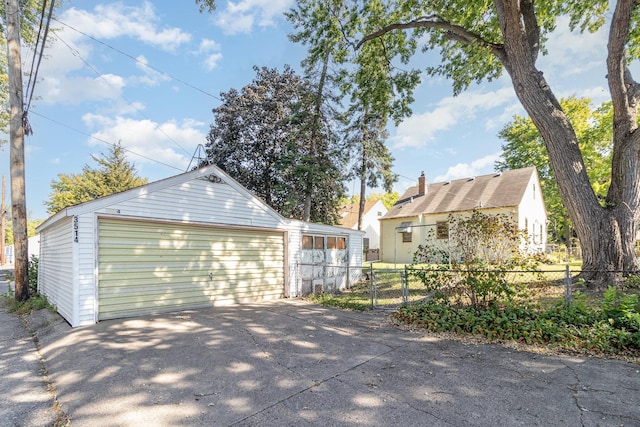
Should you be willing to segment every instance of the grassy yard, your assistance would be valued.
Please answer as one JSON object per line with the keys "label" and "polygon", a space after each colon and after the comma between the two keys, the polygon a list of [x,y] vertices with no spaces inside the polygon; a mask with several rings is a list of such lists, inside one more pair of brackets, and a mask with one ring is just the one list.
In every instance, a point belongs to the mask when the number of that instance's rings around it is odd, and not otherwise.
{"label": "grassy yard", "polygon": [[[374,307],[381,308],[394,308],[400,306],[403,302],[401,275],[405,268],[405,264],[381,263],[366,265],[363,271],[366,278],[348,289],[335,294],[311,295],[309,299],[319,304],[354,310],[366,310]],[[564,288],[563,283],[565,272],[566,264],[547,264],[539,266],[541,273],[519,272],[509,273],[509,282],[515,285],[521,285],[526,284],[530,290],[533,298],[537,299],[543,306],[550,306],[564,298]],[[428,296],[425,286],[417,279],[410,275],[407,288],[408,294],[407,298],[410,303],[414,303],[425,300]],[[569,265],[572,271],[577,272],[581,265],[578,261]]]}
{"label": "grassy yard", "polygon": [[[605,293],[586,292],[580,284],[572,284],[571,303],[567,301],[565,295],[565,265],[544,265],[539,272],[508,272],[506,279],[509,284],[517,286],[518,292],[509,299],[498,297],[488,304],[474,305],[467,300],[435,299],[428,294],[426,286],[418,279],[409,274],[408,287],[403,290],[401,275],[402,270],[388,269],[389,265],[374,265],[374,269],[368,269],[366,279],[349,289],[336,294],[313,295],[309,298],[319,304],[360,311],[374,308],[389,308],[395,310],[391,317],[397,324],[439,333],[447,333],[462,337],[473,337],[484,340],[540,346],[553,351],[622,358],[635,361],[640,360],[640,277],[633,278],[624,290],[611,288]],[[447,285],[440,287],[440,281],[452,277],[447,270],[443,276],[437,276],[436,289],[444,289]],[[572,277],[579,273],[579,265],[571,265]],[[480,282],[470,281],[481,287],[483,278],[492,276],[477,274]],[[463,281],[463,286],[471,282]]]}

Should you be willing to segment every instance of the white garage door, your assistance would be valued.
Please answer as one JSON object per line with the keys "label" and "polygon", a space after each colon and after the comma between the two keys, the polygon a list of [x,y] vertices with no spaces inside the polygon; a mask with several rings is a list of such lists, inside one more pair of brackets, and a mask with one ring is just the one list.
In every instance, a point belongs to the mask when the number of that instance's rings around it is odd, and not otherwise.
{"label": "white garage door", "polygon": [[99,316],[101,320],[214,305],[220,305],[280,298],[284,291],[284,233],[275,231],[235,229],[110,219],[100,218],[99,223],[98,268]]}

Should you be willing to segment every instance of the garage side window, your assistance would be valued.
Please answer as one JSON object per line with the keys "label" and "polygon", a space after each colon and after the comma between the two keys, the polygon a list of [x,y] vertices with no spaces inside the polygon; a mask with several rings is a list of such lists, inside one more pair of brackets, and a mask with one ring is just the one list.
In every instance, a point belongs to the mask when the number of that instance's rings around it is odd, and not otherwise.
{"label": "garage side window", "polygon": [[340,250],[346,249],[346,238],[344,237],[338,237],[337,240],[337,249],[342,249]]}
{"label": "garage side window", "polygon": [[324,238],[320,236],[315,236],[314,239],[314,249],[324,249]]}
{"label": "garage side window", "polygon": [[302,249],[313,249],[313,236],[302,235]]}
{"label": "garage side window", "polygon": [[335,237],[327,237],[327,248],[330,249],[337,249],[337,238]]}

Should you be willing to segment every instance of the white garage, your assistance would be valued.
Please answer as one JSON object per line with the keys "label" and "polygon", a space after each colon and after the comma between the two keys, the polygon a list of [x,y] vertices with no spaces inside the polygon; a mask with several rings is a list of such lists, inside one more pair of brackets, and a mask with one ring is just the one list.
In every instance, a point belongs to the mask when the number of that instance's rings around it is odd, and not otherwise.
{"label": "white garage", "polygon": [[[305,263],[303,247],[310,235],[319,236],[328,242],[344,242],[344,255],[339,260],[341,269],[348,273],[338,286],[345,287],[359,279],[362,256],[362,232],[285,219],[213,165],[110,196],[68,208],[51,217],[38,228],[41,240],[38,284],[39,290],[72,326],[91,324],[101,320],[201,307],[245,303],[301,295],[309,285],[301,272]],[[323,271],[333,270],[324,266]]]}

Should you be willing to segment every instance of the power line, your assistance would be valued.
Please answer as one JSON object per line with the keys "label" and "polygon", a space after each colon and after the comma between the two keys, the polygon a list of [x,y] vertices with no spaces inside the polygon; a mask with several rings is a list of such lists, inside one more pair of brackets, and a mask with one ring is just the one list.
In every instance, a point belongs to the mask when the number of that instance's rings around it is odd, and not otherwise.
{"label": "power line", "polygon": [[[58,40],[60,40],[63,44],[69,48],[74,56],[76,56],[91,70],[102,80],[109,86],[115,89],[111,83],[100,73],[90,64],[84,59],[78,50],[72,47],[66,42],[58,36]],[[157,125],[154,127],[164,135],[178,147],[182,150],[188,155],[192,155],[188,151]],[[121,95],[124,100],[134,109],[140,114],[147,119],[151,121],[151,119],[133,103],[127,99],[124,95]]]}
{"label": "power line", "polygon": [[[115,144],[100,138],[98,138],[90,134],[80,130],[54,119],[36,112],[34,110],[33,114],[42,118],[50,121],[60,126],[64,127],[73,131],[79,134],[83,135],[100,142],[105,144],[109,146],[113,146]],[[122,147],[125,151],[137,156],[158,164],[172,168],[182,172],[184,171],[182,169],[170,164],[162,162],[158,160],[141,154],[131,150],[125,147]]]}
{"label": "power line", "polygon": [[70,29],[112,50],[125,56],[142,65],[160,73],[184,85],[201,93],[217,100],[222,101],[219,97],[210,93],[187,82],[186,81],[167,73],[151,65],[140,60],[132,55],[125,52],[82,31],[75,28],[74,27],[55,18],[52,19]]}
{"label": "power line", "polygon": [[[29,73],[29,79],[25,94],[27,97],[27,104],[24,108],[24,113],[22,117],[25,129],[24,130],[27,135],[31,133],[31,126],[29,125],[28,114],[31,107],[31,103],[38,79],[38,72],[46,44],[47,44],[47,36],[49,33],[49,25],[51,22],[51,17],[53,14],[53,8],[56,2],[52,0],[49,5],[49,12],[41,40],[40,36],[42,33],[42,24],[44,20],[44,16],[47,5],[47,0],[42,1],[42,12],[40,15],[40,24],[38,27],[38,34],[33,53],[33,59],[31,62],[31,69]],[[36,65],[36,54],[38,57],[38,62]]]}

